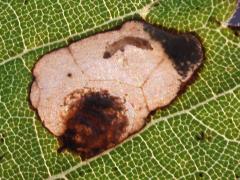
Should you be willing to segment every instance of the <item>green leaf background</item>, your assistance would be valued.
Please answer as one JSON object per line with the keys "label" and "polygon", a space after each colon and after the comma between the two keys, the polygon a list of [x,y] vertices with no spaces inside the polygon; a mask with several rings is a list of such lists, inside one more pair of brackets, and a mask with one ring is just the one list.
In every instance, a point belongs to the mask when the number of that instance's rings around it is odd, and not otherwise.
{"label": "green leaf background", "polygon": [[[0,0],[0,179],[114,179],[146,179],[151,177],[157,179],[233,179],[240,176],[240,61],[240,37],[235,36],[233,31],[225,27],[224,23],[232,14],[236,6],[236,0],[161,0],[149,10],[150,0],[24,0]],[[202,40],[206,55],[206,59],[197,79],[171,106],[156,112],[151,121],[143,130],[113,150],[107,152],[102,156],[82,162],[80,157],[67,153],[58,154],[55,150],[59,147],[57,140],[42,126],[35,113],[29,106],[28,95],[32,79],[31,71],[34,65],[41,56],[52,50],[65,46],[74,41],[88,36],[92,34],[113,28],[130,19],[139,19],[141,14],[147,22],[168,28],[172,28],[182,31],[195,31]],[[206,139],[202,140],[198,139],[204,131]]]}

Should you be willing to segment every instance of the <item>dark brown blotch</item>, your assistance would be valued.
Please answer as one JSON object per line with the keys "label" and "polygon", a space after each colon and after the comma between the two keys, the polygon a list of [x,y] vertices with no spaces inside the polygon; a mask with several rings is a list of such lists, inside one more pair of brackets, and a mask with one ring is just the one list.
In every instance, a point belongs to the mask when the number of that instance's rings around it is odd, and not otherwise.
{"label": "dark brown blotch", "polygon": [[151,50],[153,49],[151,45],[148,40],[142,38],[136,37],[127,36],[123,38],[118,40],[107,46],[105,51],[103,55],[103,58],[109,58],[113,56],[118,50],[124,51],[124,47],[127,45],[130,45],[135,46],[142,49]]}
{"label": "dark brown blotch", "polygon": [[121,140],[120,137],[125,131],[128,121],[127,117],[125,114],[125,107],[123,103],[120,98],[115,96],[111,96],[107,91],[102,90],[98,92],[90,91],[83,95],[79,101],[74,105],[75,107],[74,113],[70,112],[71,116],[67,121],[66,126],[67,127],[65,133],[59,137],[62,146],[59,150],[67,149],[76,153],[80,154],[83,160],[94,156],[120,143]]}
{"label": "dark brown blotch", "polygon": [[175,66],[176,69],[181,76],[185,77],[190,70],[196,65],[198,65],[202,62],[204,55],[203,49],[200,40],[195,36],[191,33],[175,33],[161,29],[150,24],[145,23],[144,26],[144,30],[149,33],[150,36],[155,40],[160,42],[163,47],[165,52],[170,58]]}

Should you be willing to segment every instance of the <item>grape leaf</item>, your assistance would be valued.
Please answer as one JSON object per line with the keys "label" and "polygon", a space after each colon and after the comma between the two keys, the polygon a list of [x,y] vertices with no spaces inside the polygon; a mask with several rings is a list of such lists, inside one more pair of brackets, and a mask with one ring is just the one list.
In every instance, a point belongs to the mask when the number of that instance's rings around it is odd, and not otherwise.
{"label": "grape leaf", "polygon": [[[233,31],[222,25],[233,13],[237,5],[235,0],[162,0],[158,1],[144,0],[84,0],[32,0],[0,1],[0,179],[7,179],[112,179],[140,179],[152,177],[160,179],[212,179],[221,178],[232,179],[240,177],[240,61],[240,39]],[[140,132],[118,147],[105,153],[105,155],[82,162],[80,158],[69,153],[57,153],[58,141],[43,127],[28,101],[29,88],[32,81],[32,75],[31,71],[34,65],[41,56],[55,49],[65,46],[74,41],[88,36],[92,34],[113,28],[130,19],[138,19],[143,17],[148,22],[170,29],[195,32],[201,38],[205,51],[205,62],[195,82],[170,106],[154,113],[150,123]]]}

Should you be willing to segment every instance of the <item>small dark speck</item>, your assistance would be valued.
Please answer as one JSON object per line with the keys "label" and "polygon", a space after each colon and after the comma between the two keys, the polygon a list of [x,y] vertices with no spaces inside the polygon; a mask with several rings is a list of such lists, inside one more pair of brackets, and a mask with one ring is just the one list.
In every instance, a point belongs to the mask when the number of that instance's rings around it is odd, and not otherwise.
{"label": "small dark speck", "polygon": [[67,43],[70,44],[76,41],[76,39],[75,39],[71,37],[72,38],[68,38],[67,41]]}
{"label": "small dark speck", "polygon": [[57,153],[62,153],[65,149],[66,147],[64,145],[60,146],[57,150]]}
{"label": "small dark speck", "polygon": [[80,171],[78,172],[79,176],[84,176],[84,172],[82,171]]}
{"label": "small dark speck", "polygon": [[119,175],[119,171],[117,167],[113,167],[112,169],[113,173],[117,175],[118,173]]}
{"label": "small dark speck", "polygon": [[204,141],[205,139],[205,135],[204,131],[199,132],[196,136],[196,139],[199,141]]}
{"label": "small dark speck", "polygon": [[105,53],[104,51],[103,58],[106,59],[111,57],[111,55],[107,50]]}
{"label": "small dark speck", "polygon": [[68,77],[72,77],[72,73],[68,73],[67,75]]}
{"label": "small dark speck", "polygon": [[199,174],[199,177],[203,177],[203,173],[201,171]]}
{"label": "small dark speck", "polygon": [[153,7],[157,7],[161,4],[158,2],[157,2],[153,4]]}
{"label": "small dark speck", "polygon": [[9,53],[10,56],[14,56],[15,55],[14,51],[10,50]]}
{"label": "small dark speck", "polygon": [[234,31],[234,33],[236,36],[240,36],[240,32],[236,31]]}
{"label": "small dark speck", "polygon": [[2,161],[4,157],[4,154],[0,156],[0,161]]}
{"label": "small dark speck", "polygon": [[124,48],[120,48],[120,51],[123,52],[124,52]]}
{"label": "small dark speck", "polygon": [[4,139],[5,135],[0,133],[0,144],[3,143],[4,143]]}
{"label": "small dark speck", "polygon": [[221,22],[214,17],[213,16],[209,18],[209,22],[213,24],[216,24],[217,26],[221,26]]}
{"label": "small dark speck", "polygon": [[229,27],[232,31],[235,36],[240,37],[240,27],[233,27],[229,26]]}
{"label": "small dark speck", "polygon": [[28,0],[25,0],[24,3],[24,5],[27,5],[28,4]]}
{"label": "small dark speck", "polygon": [[119,170],[115,167],[111,168],[114,170],[112,171],[117,171]]}

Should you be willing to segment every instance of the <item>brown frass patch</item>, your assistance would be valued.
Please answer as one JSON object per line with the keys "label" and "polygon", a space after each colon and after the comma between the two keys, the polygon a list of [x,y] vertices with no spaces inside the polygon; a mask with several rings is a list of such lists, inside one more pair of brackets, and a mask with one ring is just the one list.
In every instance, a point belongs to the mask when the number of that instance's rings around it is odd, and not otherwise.
{"label": "brown frass patch", "polygon": [[152,50],[153,49],[151,45],[148,40],[146,40],[142,38],[136,37],[128,36],[114,42],[106,47],[106,50],[103,55],[103,58],[109,58],[115,54],[118,50],[124,51],[124,47],[127,45],[130,45],[135,46],[142,49]]}
{"label": "brown frass patch", "polygon": [[62,149],[67,149],[74,152],[79,153],[83,160],[84,159],[89,158],[98,154],[109,148],[113,147],[120,142],[120,138],[121,134],[125,132],[125,129],[128,124],[128,120],[125,114],[125,107],[123,103],[119,97],[111,96],[106,90],[102,90],[98,92],[90,91],[82,95],[78,102],[76,102],[73,108],[75,113],[69,112],[70,116],[66,123],[66,129],[63,135],[59,137],[59,139],[62,145]]}
{"label": "brown frass patch", "polygon": [[154,26],[150,24],[144,23],[144,30],[149,33],[152,38],[160,42],[162,45],[167,55],[170,57],[174,64],[176,69],[181,76],[185,76],[194,65],[201,63],[201,62],[203,58],[203,51],[201,43],[195,36],[190,33],[176,33],[168,32],[164,30]]}

